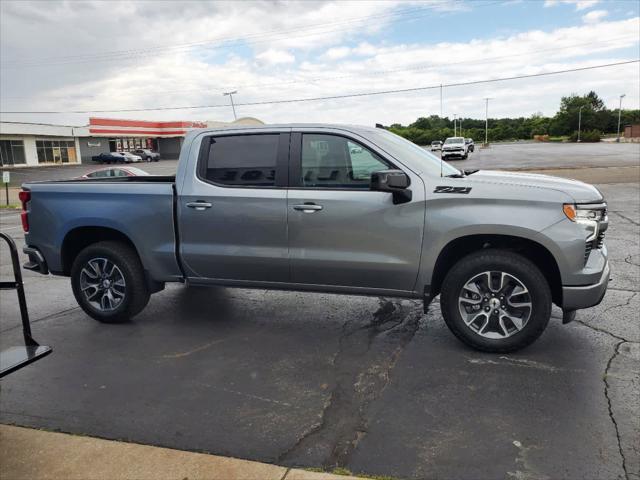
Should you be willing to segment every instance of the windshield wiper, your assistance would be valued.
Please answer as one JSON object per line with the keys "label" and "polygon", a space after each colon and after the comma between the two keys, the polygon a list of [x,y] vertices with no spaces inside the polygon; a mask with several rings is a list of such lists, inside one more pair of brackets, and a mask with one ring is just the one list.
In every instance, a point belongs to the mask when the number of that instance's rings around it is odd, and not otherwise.
{"label": "windshield wiper", "polygon": [[479,169],[466,169],[468,170],[463,170],[463,171],[466,176],[471,175],[479,171]]}
{"label": "windshield wiper", "polygon": [[461,173],[456,173],[445,175],[445,177],[450,178],[463,178],[465,177],[465,173],[463,172],[459,172]]}

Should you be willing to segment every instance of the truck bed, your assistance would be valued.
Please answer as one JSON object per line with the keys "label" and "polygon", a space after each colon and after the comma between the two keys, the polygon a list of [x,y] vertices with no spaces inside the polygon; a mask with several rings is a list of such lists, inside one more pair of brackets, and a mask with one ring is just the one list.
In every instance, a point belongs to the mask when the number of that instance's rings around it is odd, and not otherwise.
{"label": "truck bed", "polygon": [[154,280],[163,281],[174,281],[182,279],[176,256],[176,235],[174,221],[174,176],[141,176],[135,177],[49,181],[24,184],[23,189],[31,191],[31,199],[28,212],[30,229],[25,238],[27,244],[38,248],[46,260],[49,269],[54,273],[68,274],[69,266],[64,257],[71,242],[77,242],[97,232],[106,240],[110,238],[108,229],[124,234],[137,251],[146,271],[153,272]]}

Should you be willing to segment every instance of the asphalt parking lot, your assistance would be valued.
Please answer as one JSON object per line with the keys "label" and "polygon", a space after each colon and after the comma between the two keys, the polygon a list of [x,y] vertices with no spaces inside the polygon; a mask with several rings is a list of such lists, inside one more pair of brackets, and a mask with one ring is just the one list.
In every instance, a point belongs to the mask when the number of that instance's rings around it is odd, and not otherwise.
{"label": "asphalt parking lot", "polygon": [[[25,282],[35,338],[55,348],[52,355],[2,380],[0,422],[303,467],[345,467],[354,472],[405,478],[456,479],[589,479],[640,478],[640,187],[636,182],[598,185],[609,203],[611,225],[607,237],[613,280],[601,306],[578,312],[576,322],[562,326],[559,310],[541,339],[524,351],[508,355],[481,354],[460,344],[445,327],[436,301],[425,316],[418,302],[394,299],[219,288],[188,289],[176,284],[153,296],[147,309],[127,325],[101,325],[84,315],[74,301],[68,279],[25,273]],[[13,291],[1,291],[0,347],[20,342],[19,316]],[[17,212],[1,212],[0,228],[15,237],[20,249],[24,240]],[[0,271],[4,279],[10,274],[9,255],[2,249]],[[467,164],[485,159],[480,152]]]}

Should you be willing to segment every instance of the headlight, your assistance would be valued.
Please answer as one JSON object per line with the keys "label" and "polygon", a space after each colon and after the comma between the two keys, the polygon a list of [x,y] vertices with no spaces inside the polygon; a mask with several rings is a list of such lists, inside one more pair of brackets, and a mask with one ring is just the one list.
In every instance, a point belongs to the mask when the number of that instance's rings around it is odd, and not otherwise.
{"label": "headlight", "polygon": [[583,205],[577,204],[563,204],[563,211],[569,220],[587,227],[589,235],[586,241],[593,241],[598,235],[598,226],[600,221],[606,219],[606,204],[597,204],[599,205],[587,204]]}

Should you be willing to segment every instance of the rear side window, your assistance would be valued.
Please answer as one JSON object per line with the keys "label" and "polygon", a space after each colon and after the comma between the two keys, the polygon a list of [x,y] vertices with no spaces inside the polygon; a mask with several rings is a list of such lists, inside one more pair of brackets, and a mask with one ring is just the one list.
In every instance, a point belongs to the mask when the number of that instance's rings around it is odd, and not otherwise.
{"label": "rear side window", "polygon": [[278,153],[279,134],[263,134],[257,135],[224,136],[212,138],[206,165],[205,179],[213,183],[234,186],[253,186],[266,187],[275,186],[275,176]]}

